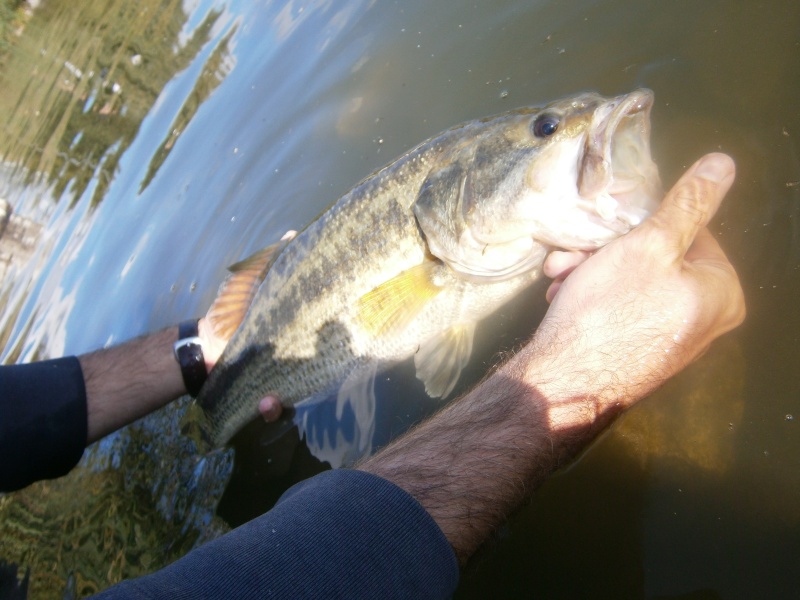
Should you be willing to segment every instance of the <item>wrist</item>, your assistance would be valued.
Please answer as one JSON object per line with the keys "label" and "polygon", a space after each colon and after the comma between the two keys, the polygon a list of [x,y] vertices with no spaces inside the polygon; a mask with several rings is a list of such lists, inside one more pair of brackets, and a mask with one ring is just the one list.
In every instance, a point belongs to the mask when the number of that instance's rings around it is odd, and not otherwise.
{"label": "wrist", "polygon": [[182,379],[186,390],[192,397],[197,397],[208,376],[208,370],[203,351],[203,341],[199,338],[198,325],[198,320],[188,320],[181,323],[178,327],[178,338],[173,345],[174,356],[180,367]]}
{"label": "wrist", "polygon": [[186,393],[179,366],[174,357],[173,345],[178,337],[178,327],[173,326],[129,341],[120,345],[79,356],[86,388],[88,427],[87,441],[92,442],[158,409]]}
{"label": "wrist", "polygon": [[516,378],[528,388],[536,390],[536,394],[530,398],[546,416],[546,424],[549,431],[556,432],[603,425],[612,417],[633,404],[639,399],[617,372],[604,363],[603,354],[589,352],[576,343],[550,340],[535,339],[513,357],[503,368],[510,371],[507,376]]}

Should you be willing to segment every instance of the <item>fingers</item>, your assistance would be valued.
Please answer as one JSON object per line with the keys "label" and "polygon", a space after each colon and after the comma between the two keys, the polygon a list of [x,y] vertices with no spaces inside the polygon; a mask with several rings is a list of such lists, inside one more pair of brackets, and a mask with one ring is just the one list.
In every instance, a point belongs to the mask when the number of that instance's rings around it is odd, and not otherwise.
{"label": "fingers", "polygon": [[543,271],[546,276],[554,280],[549,287],[546,293],[546,298],[547,302],[551,302],[557,293],[564,279],[578,266],[587,260],[592,254],[585,251],[553,251],[547,257],[543,266]]}
{"label": "fingers", "polygon": [[692,244],[699,231],[707,225],[716,212],[724,196],[732,185],[735,175],[735,166],[731,158],[722,153],[712,153],[703,157],[690,167],[665,197],[660,207],[639,229],[644,231],[639,235],[649,235],[653,229],[659,230],[665,243],[665,251],[674,253],[673,258],[681,260]]}
{"label": "fingers", "polygon": [[555,279],[564,278],[573,270],[591,255],[588,251],[553,251],[547,257],[543,266],[543,272],[548,278]]}
{"label": "fingers", "polygon": [[557,279],[552,282],[548,288],[546,292],[546,301],[551,304],[559,290],[564,279]]}
{"label": "fingers", "polygon": [[276,396],[266,396],[260,400],[258,407],[259,412],[264,420],[267,422],[272,422],[277,420],[280,418],[283,408],[279,400]]}

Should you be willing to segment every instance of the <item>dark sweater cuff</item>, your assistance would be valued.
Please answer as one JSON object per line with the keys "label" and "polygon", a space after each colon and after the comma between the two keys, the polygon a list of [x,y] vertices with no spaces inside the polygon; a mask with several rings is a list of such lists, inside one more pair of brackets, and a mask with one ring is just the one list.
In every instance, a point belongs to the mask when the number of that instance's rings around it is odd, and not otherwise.
{"label": "dark sweater cuff", "polygon": [[2,412],[0,427],[0,489],[5,492],[20,489],[38,480],[60,477],[69,472],[79,461],[86,446],[87,434],[87,411],[85,385],[79,361],[75,356],[22,365],[0,366],[0,405]]}

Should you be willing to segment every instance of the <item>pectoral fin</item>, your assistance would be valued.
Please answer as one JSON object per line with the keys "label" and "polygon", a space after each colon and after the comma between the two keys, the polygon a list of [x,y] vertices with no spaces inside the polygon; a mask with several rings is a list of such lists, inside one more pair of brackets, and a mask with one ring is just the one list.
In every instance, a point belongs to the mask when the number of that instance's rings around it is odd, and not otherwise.
{"label": "pectoral fin", "polygon": [[433,281],[433,271],[439,264],[432,260],[427,260],[421,264],[403,272],[375,288],[357,300],[358,317],[363,327],[374,335],[392,334],[403,330],[441,290]]}
{"label": "pectoral fin", "polygon": [[229,270],[231,273],[222,284],[215,300],[206,316],[214,331],[215,335],[225,340],[229,340],[241,323],[245,316],[259,287],[277,256],[289,241],[294,238],[297,232],[288,232],[285,236],[277,243],[260,250],[249,257],[230,266]]}
{"label": "pectoral fin", "polygon": [[424,382],[426,391],[432,398],[439,397],[445,397],[452,391],[469,359],[472,351],[475,328],[475,324],[459,324],[449,329],[423,344],[415,355],[414,359],[417,378]]}

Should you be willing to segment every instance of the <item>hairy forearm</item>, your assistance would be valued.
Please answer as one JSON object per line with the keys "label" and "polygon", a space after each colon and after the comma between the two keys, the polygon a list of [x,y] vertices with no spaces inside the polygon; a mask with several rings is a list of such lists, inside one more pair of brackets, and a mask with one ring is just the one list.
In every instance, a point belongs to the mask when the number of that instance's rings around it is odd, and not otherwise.
{"label": "hairy forearm", "polygon": [[[131,340],[120,345],[79,356],[86,386],[88,415],[88,444],[162,407],[171,401],[187,393],[179,365],[174,356],[174,344],[178,338],[178,327],[174,326]],[[228,341],[216,336],[205,317],[198,321],[198,336],[202,341],[203,355],[207,371],[211,371]]]}
{"label": "hairy forearm", "polygon": [[477,548],[552,472],[568,462],[610,422],[619,409],[616,404],[601,404],[588,396],[576,395],[572,398],[555,400],[547,397],[537,388],[536,380],[542,377],[539,367],[547,362],[531,360],[532,347],[526,347],[474,390],[363,464],[360,468],[390,480],[413,495],[431,515],[449,540],[462,565]]}
{"label": "hairy forearm", "polygon": [[86,386],[88,415],[88,443],[92,442],[141,417],[163,406],[186,392],[179,367],[173,356],[173,346],[178,334],[177,327],[172,327],[130,341],[118,346],[79,356]]}

